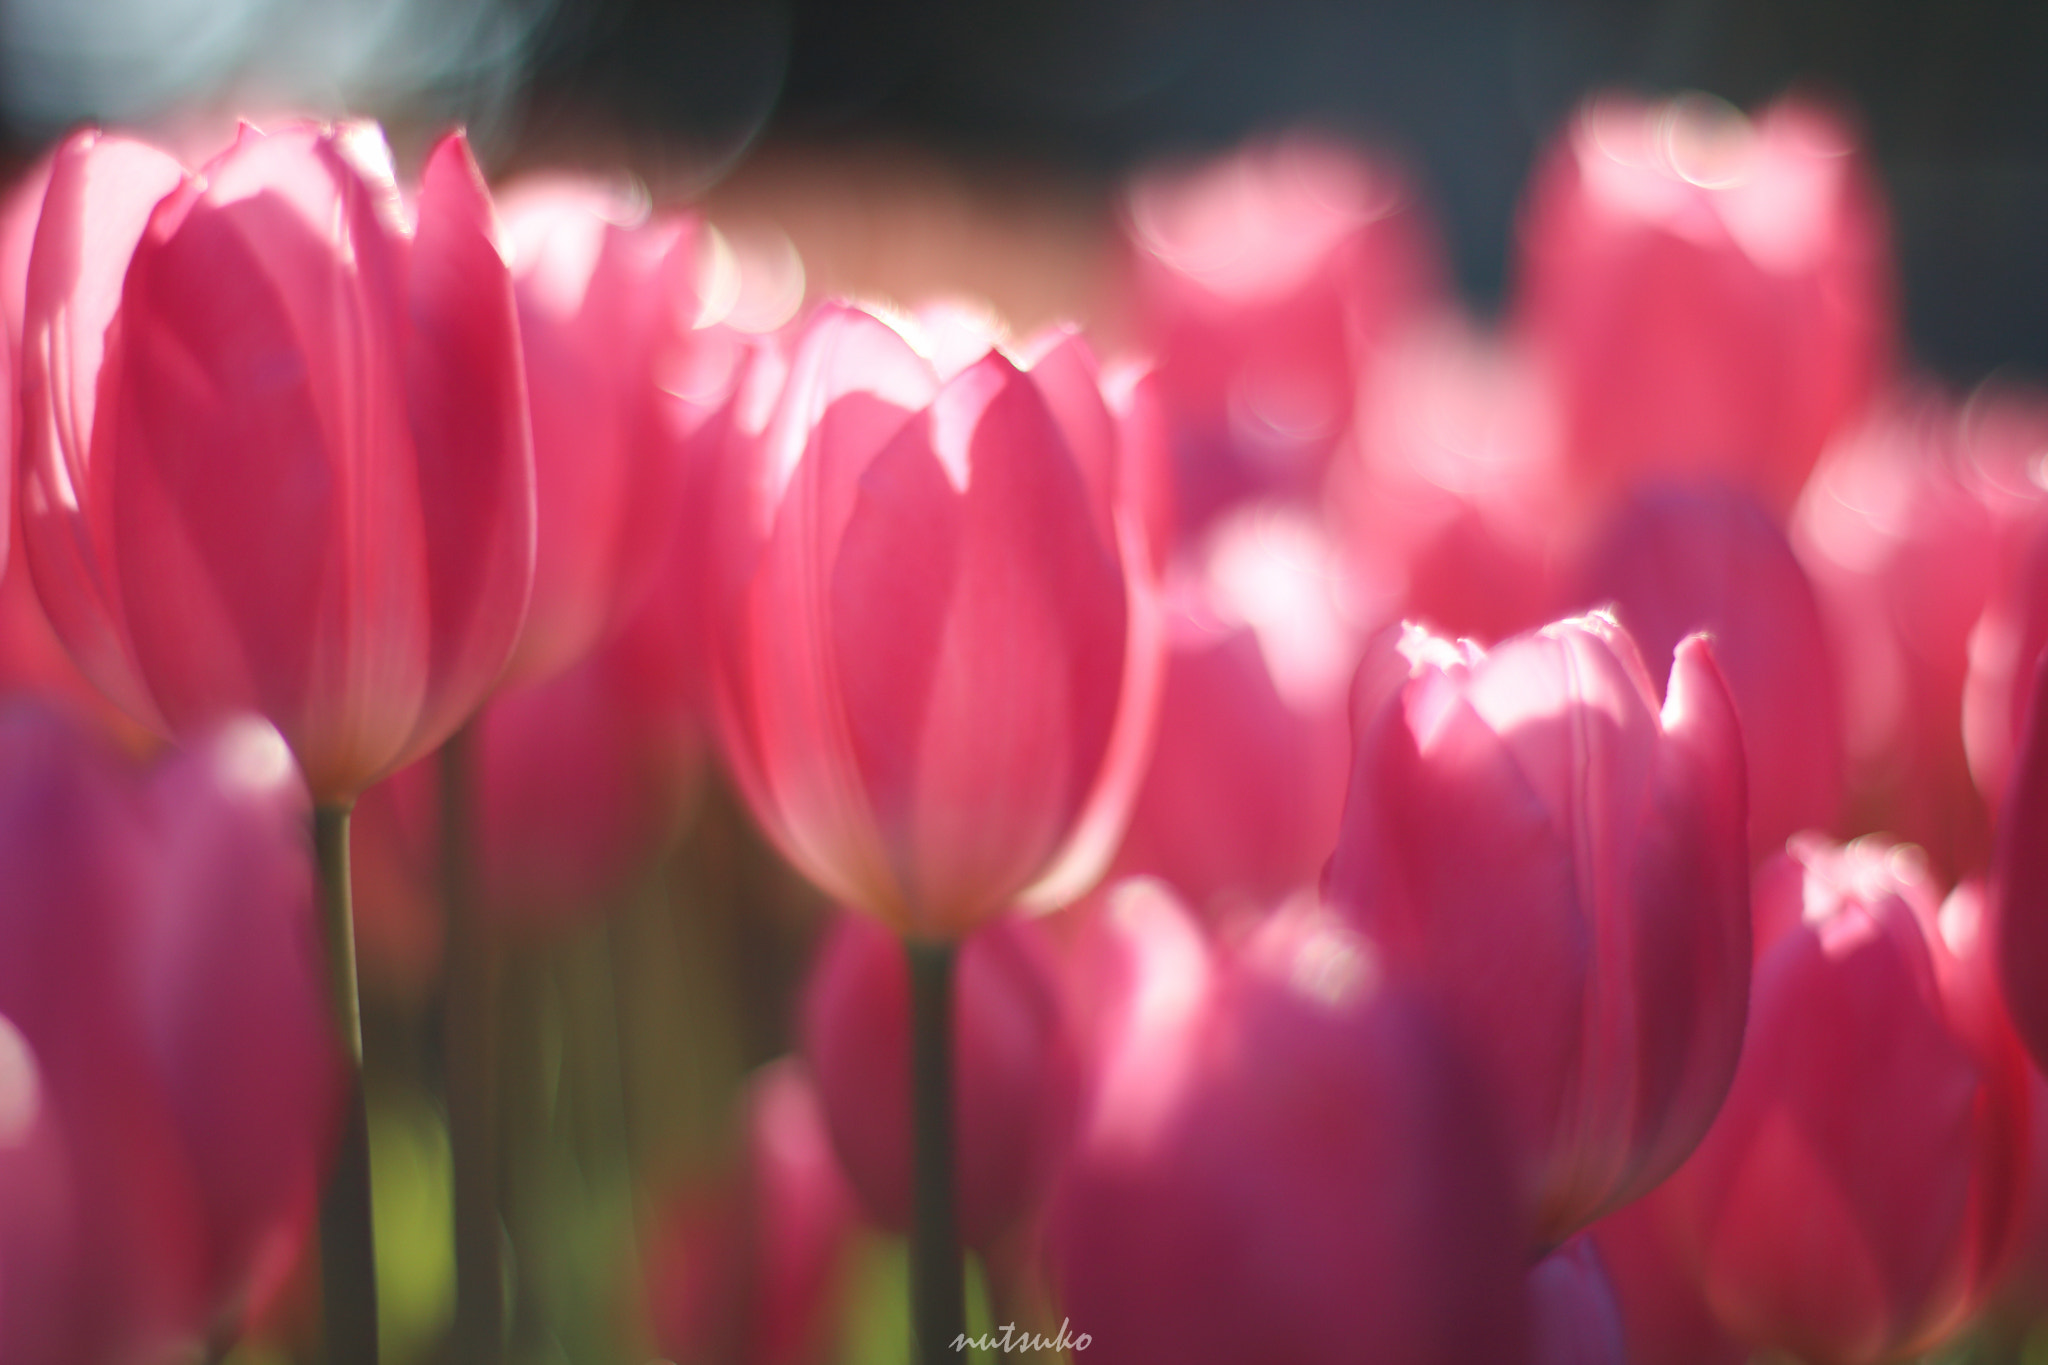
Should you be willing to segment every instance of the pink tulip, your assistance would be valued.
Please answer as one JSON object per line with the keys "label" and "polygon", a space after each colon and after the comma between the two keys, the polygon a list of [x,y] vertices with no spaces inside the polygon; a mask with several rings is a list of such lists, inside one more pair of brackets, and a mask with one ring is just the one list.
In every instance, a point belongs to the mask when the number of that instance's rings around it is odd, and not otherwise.
{"label": "pink tulip", "polygon": [[1712,1129],[1686,1166],[1651,1197],[1716,1316],[1736,1338],[1826,1365],[1892,1360],[1936,1346],[1966,1323],[1988,1292],[2012,1242],[2026,1151],[2026,1070],[2019,1049],[1997,1020],[1986,972],[1966,960],[1979,949],[1960,933],[1952,948],[1925,865],[1912,850],[1866,839],[1843,848],[1803,837],[1759,873],[1756,894],[1757,965],[1750,1027],[1736,1081]]}
{"label": "pink tulip", "polygon": [[1733,701],[1703,637],[1679,643],[1662,708],[1632,638],[1610,618],[1593,614],[1515,638],[1487,652],[1409,628],[1368,655],[1354,692],[1354,769],[1341,833],[1326,876],[1326,893],[1381,945],[1389,971],[1428,987],[1486,1068],[1509,1113],[1537,1245],[1547,1247],[1659,1183],[1699,1141],[1727,1089],[1742,1042],[1750,959],[1744,761]]}
{"label": "pink tulip", "polygon": [[1654,1196],[1636,1202],[1600,1220],[1588,1233],[1601,1248],[1622,1320],[1628,1360],[1663,1365],[1747,1365],[1750,1351],[1728,1335],[1714,1316],[1689,1268],[1681,1263],[1675,1233],[1667,1227]]}
{"label": "pink tulip", "polygon": [[2005,1002],[2021,1039],[2039,1066],[2048,1071],[2048,668],[2036,666],[2030,706],[2014,757],[2013,773],[2001,808],[1991,879],[1997,962]]}
{"label": "pink tulip", "polygon": [[1995,811],[2011,778],[2013,752],[2024,723],[2033,669],[2048,644],[2048,466],[2038,458],[2048,439],[2048,394],[2009,385],[1986,386],[1973,395],[1963,409],[1962,438],[1977,488],[1991,509],[2000,533],[2000,551],[1986,605],[1969,638],[1969,670],[1963,698],[1963,736],[1973,779],[1986,805]]}
{"label": "pink tulip", "polygon": [[1080,1141],[1056,1187],[1049,1238],[1063,1313],[1090,1336],[1087,1361],[1512,1362],[1526,1358],[1525,1277],[1513,1180],[1485,1098],[1427,1013],[1382,975],[1372,946],[1325,914],[1292,912],[1270,922],[1235,954],[1218,951],[1158,887],[1129,882],[1112,894],[1090,944],[1101,995],[1094,1095]]}
{"label": "pink tulip", "polygon": [[1787,509],[1828,441],[1857,417],[1892,363],[1896,326],[1885,220],[1880,199],[1841,117],[1791,98],[1750,119],[1704,96],[1650,105],[1611,95],[1589,102],[1537,170],[1522,220],[1515,322],[1556,379],[1565,414],[1566,448],[1595,486],[1612,489],[1642,472],[1726,478],[1752,491],[1776,512]]}
{"label": "pink tulip", "polygon": [[48,1186],[28,1187],[0,1173],[0,1354],[13,1364],[171,1358],[161,1353],[234,1327],[279,1284],[306,1242],[339,1108],[342,1068],[328,1024],[315,944],[311,856],[304,837],[305,798],[282,740],[260,720],[242,720],[146,779],[55,714],[20,702],[0,715],[0,878],[0,1012],[17,1033],[48,1116],[16,1131],[28,1139],[28,1157],[0,1157],[0,1167],[31,1159],[51,1174]]}
{"label": "pink tulip", "polygon": [[1557,603],[1556,565],[1562,547],[1582,537],[1587,511],[1574,500],[1560,457],[1554,397],[1521,347],[1485,334],[1469,319],[1445,312],[1428,325],[1413,327],[1380,351],[1364,377],[1355,438],[1356,459],[1335,462],[1330,489],[1360,581],[1391,602],[1381,620],[1413,619],[1446,633],[1492,642],[1540,625],[1553,617]]}
{"label": "pink tulip", "polygon": [[[1034,922],[1009,915],[983,924],[962,943],[954,1001],[954,1121],[958,1147],[956,1180],[961,1236],[966,1245],[988,1248],[1034,1206],[1071,1136],[1079,1065],[1062,1006],[1056,966],[1042,932]],[[912,1169],[909,971],[901,943],[869,916],[843,913],[819,952],[801,1006],[800,1039],[841,1164],[874,1222],[908,1231],[912,1212]]]}
{"label": "pink tulip", "polygon": [[1579,1236],[1544,1258],[1529,1275],[1532,1324],[1532,1359],[1539,1365],[1626,1365],[1629,1360],[1617,1298],[1604,1258],[1590,1236]]}
{"label": "pink tulip", "polygon": [[743,1165],[728,1184],[689,1197],[676,1208],[650,1258],[649,1298],[657,1347],[678,1361],[725,1361],[733,1365],[810,1365],[828,1358],[855,1207],[834,1159],[816,1096],[802,1067],[785,1060],[757,1074],[746,1095]]}
{"label": "pink tulip", "polygon": [[712,656],[714,712],[727,762],[760,822],[795,865],[832,896],[919,937],[957,937],[1020,898],[1055,904],[1085,890],[1114,849],[1148,746],[1161,656],[1139,449],[1124,441],[1083,342],[1057,336],[1021,365],[998,350],[944,373],[880,318],[831,304],[818,310],[793,347],[787,381],[759,438],[741,442],[721,484]]}
{"label": "pink tulip", "polygon": [[1130,291],[1140,333],[1158,356],[1164,401],[1172,419],[1181,513],[1197,526],[1245,495],[1311,493],[1351,419],[1357,378],[1373,350],[1435,297],[1440,269],[1431,230],[1401,172],[1338,143],[1295,133],[1190,169],[1156,171],[1134,183],[1125,206]]}
{"label": "pink tulip", "polygon": [[369,125],[289,128],[268,136],[249,128],[198,175],[149,146],[85,130],[57,149],[29,268],[25,323],[23,525],[30,566],[54,627],[84,671],[129,713],[165,734],[196,735],[238,710],[265,715],[285,734],[317,802],[337,803],[441,742],[494,684],[517,637],[533,573],[533,477],[516,317],[488,196],[459,134],[441,141],[428,161],[413,213],[402,203],[380,135]]}
{"label": "pink tulip", "polygon": [[1347,774],[1346,692],[1365,639],[1346,599],[1346,574],[1329,536],[1306,517],[1270,504],[1243,507],[1214,523],[1196,555],[1177,572],[1167,591],[1170,651],[1153,754],[1116,863],[1120,873],[1159,875],[1212,917],[1232,907],[1262,909],[1313,883],[1335,839]]}
{"label": "pink tulip", "polygon": [[1784,535],[1751,497],[1724,486],[1645,489],[1628,501],[1590,551],[1579,574],[1578,602],[1586,606],[1610,605],[1642,649],[1653,676],[1664,672],[1679,641],[1697,630],[1709,634],[1742,723],[1749,779],[1750,846],[1753,857],[1769,856],[1801,829],[1830,830],[1840,818],[1844,793],[1843,725],[1836,667],[1811,585]]}
{"label": "pink tulip", "polygon": [[1949,872],[1982,869],[1990,850],[1989,807],[1973,782],[1963,741],[1964,698],[1970,666],[1970,639],[2000,583],[2015,575],[2030,508],[2041,500],[2019,457],[2039,447],[1992,439],[1974,402],[1958,412],[1936,394],[1905,394],[1828,452],[1802,497],[1793,529],[1793,543],[1814,584],[1843,666],[1854,805],[1861,827],[1883,829],[1920,844]]}
{"label": "pink tulip", "polygon": [[701,344],[724,349],[720,337],[701,342],[692,332],[700,312],[699,263],[707,248],[702,224],[690,217],[650,218],[643,207],[588,181],[549,179],[514,186],[499,201],[514,248],[513,275],[532,416],[536,498],[536,544],[533,593],[526,623],[508,671],[514,678],[537,679],[569,664],[617,628],[645,595],[673,528],[688,472],[667,426],[667,393],[677,372],[693,377],[705,367],[690,353]]}

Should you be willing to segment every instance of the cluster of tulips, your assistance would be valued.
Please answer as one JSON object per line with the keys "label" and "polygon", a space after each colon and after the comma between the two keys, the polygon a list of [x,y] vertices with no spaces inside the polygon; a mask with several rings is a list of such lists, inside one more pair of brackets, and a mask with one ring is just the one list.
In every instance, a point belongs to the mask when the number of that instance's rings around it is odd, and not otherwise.
{"label": "cluster of tulips", "polygon": [[[1481,326],[1450,299],[1423,206],[1393,165],[1305,134],[1137,178],[1124,196],[1101,311],[1139,344],[1102,362],[1074,327],[1020,339],[960,300],[817,301],[786,321],[748,302],[786,287],[697,217],[570,177],[487,188],[459,134],[436,144],[411,187],[370,125],[249,127],[198,169],[146,142],[84,130],[50,151],[0,209],[11,546],[1,597],[0,1030],[0,1363],[107,1365],[221,1358],[283,1298],[318,1317],[327,1365],[376,1360],[378,1295],[354,927],[411,912],[444,925],[442,1084],[455,1160],[456,1360],[503,1360],[506,1285],[492,1102],[505,927],[599,905],[664,853],[709,751],[773,848],[834,902],[782,1058],[739,1096],[740,1173],[644,1228],[643,1341],[675,1360],[797,1365],[828,1359],[857,1228],[908,1234],[914,1335],[926,1363],[975,1348],[1078,1362],[1705,1365],[1774,1350],[1817,1365],[1869,1365],[1972,1340],[2016,1354],[2048,1295],[2048,397],[2008,383],[1955,399],[1905,365],[1881,197],[1842,117],[1793,98],[1751,117],[1693,98],[1588,103],[1535,169],[1503,321]],[[992,1316],[970,1334],[962,1305],[968,1253]]]}

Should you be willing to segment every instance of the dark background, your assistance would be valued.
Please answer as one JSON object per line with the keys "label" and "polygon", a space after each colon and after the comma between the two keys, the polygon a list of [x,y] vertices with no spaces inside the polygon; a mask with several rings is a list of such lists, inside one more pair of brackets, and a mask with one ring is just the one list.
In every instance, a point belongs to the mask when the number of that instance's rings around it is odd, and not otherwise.
{"label": "dark background", "polygon": [[1700,88],[1747,107],[1795,86],[1832,96],[1861,114],[1891,197],[1911,337],[1920,361],[1961,382],[2006,365],[2048,374],[2048,3],[1977,0],[1925,4],[1679,0],[1646,6],[1602,0],[1447,0],[1424,4],[1217,0],[895,0],[742,4],[709,0],[569,0],[535,30],[526,122],[598,117],[635,130],[664,129],[733,146],[746,137],[859,140],[885,134],[964,157],[1024,159],[1107,180],[1147,156],[1223,146],[1247,133],[1305,118],[1367,137],[1404,155],[1420,173],[1439,210],[1462,287],[1479,308],[1496,307],[1504,284],[1514,209],[1533,154],[1590,88],[1619,85],[1649,93]]}

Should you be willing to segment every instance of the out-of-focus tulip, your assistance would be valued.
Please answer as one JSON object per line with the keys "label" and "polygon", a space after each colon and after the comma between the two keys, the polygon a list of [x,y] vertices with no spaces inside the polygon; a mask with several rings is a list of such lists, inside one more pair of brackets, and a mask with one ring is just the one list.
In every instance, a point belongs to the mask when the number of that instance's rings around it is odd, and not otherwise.
{"label": "out-of-focus tulip", "polygon": [[1364,597],[1383,597],[1391,604],[1379,619],[1414,619],[1446,634],[1492,642],[1540,625],[1556,615],[1559,549],[1583,536],[1585,515],[1561,474],[1555,402],[1519,346],[1483,334],[1474,322],[1448,312],[1406,331],[1382,351],[1366,373],[1354,438],[1355,458],[1335,462],[1329,488]]}
{"label": "out-of-focus tulip", "polygon": [[1484,1095],[1428,1012],[1381,975],[1372,947],[1328,914],[1289,912],[1265,925],[1236,954],[1220,955],[1157,886],[1129,882],[1110,896],[1090,952],[1110,959],[1105,977],[1122,983],[1102,1004],[1094,1092],[1080,1142],[1057,1184],[1049,1238],[1064,1312],[1091,1335],[1089,1361],[1508,1362],[1525,1359],[1527,1325],[1520,1217],[1507,1158]]}
{"label": "out-of-focus tulip", "polygon": [[[474,823],[478,911],[494,919],[539,924],[588,916],[609,907],[666,844],[695,793],[702,765],[702,741],[679,696],[654,696],[628,675],[614,647],[607,646],[547,680],[501,688],[473,721],[468,800]],[[360,850],[377,868],[357,898],[360,913],[371,919],[416,915],[440,894],[442,763],[431,755],[375,787],[358,803]]]}
{"label": "out-of-focus tulip", "polygon": [[2048,392],[1988,383],[1966,402],[1961,423],[1964,448],[1980,489],[2001,529],[2001,553],[1987,604],[1969,639],[1969,670],[1963,701],[1963,732],[1970,768],[1982,798],[1993,811],[2003,799],[2028,702],[2033,670],[2048,644],[2048,462],[2041,455],[2048,442]]}
{"label": "out-of-focus tulip", "polygon": [[1590,1236],[1579,1236],[1544,1258],[1530,1274],[1530,1302],[1532,1321],[1532,1360],[1538,1365],[1625,1365],[1634,1358],[1627,1353],[1617,1297],[1603,1257]]}
{"label": "out-of-focus tulip", "polygon": [[1802,497],[1793,529],[1793,544],[1814,584],[1843,669],[1855,826],[1882,829],[1920,844],[1950,873],[1983,868],[1990,847],[1989,808],[1973,782],[1963,742],[1963,699],[1970,666],[1970,638],[1997,586],[2016,570],[2030,508],[2040,502],[2014,433],[1985,421],[1985,405],[1974,401],[1958,412],[1936,394],[1904,396],[1829,451]]}
{"label": "out-of-focus tulip", "polygon": [[1963,958],[1982,949],[1960,936],[1952,947],[1925,864],[1912,850],[1869,839],[1841,847],[1804,836],[1757,875],[1757,963],[1750,1028],[1735,1082],[1712,1129],[1686,1165],[1649,1198],[1716,1316],[1736,1338],[1826,1365],[1892,1360],[1935,1346],[1963,1325],[1982,1302],[2014,1238],[2027,1146],[2026,1067],[2018,1046],[1997,1016],[1987,973]]}
{"label": "out-of-focus tulip", "polygon": [[1140,333],[1155,352],[1173,433],[1179,511],[1196,527],[1246,495],[1314,492],[1330,454],[1350,423],[1358,378],[1372,350],[1436,298],[1440,268],[1432,234],[1402,173],[1335,142],[1298,134],[1244,148],[1206,166],[1154,172],[1133,185],[1124,207],[1132,300]]}
{"label": "out-of-focus tulip", "polygon": [[1593,547],[1579,575],[1579,605],[1610,607],[1636,640],[1653,677],[1664,673],[1681,638],[1706,631],[1741,718],[1749,781],[1749,837],[1753,856],[1768,856],[1801,829],[1831,830],[1840,815],[1844,791],[1843,725],[1836,668],[1812,587],[1784,535],[1759,504],[1731,487],[1712,485],[1644,489],[1629,501]]}
{"label": "out-of-focus tulip", "polygon": [[1522,222],[1515,323],[1555,378],[1564,409],[1567,451],[1598,488],[1625,484],[1644,471],[1683,476],[1718,475],[1750,488],[1776,512],[1787,510],[1829,439],[1856,418],[1891,365],[1896,326],[1883,207],[1842,118],[1797,99],[1784,100],[1750,120],[1718,101],[1694,94],[1657,105],[1611,95],[1589,103],[1536,172]]}
{"label": "out-of-focus tulip", "polygon": [[1084,891],[1113,852],[1149,746],[1162,655],[1141,462],[1153,453],[1125,442],[1083,342],[1058,335],[1019,362],[993,349],[957,369],[938,369],[891,326],[858,308],[824,306],[795,343],[786,382],[760,437],[741,442],[721,481],[712,634],[714,711],[726,759],[757,817],[789,859],[828,893],[916,937],[956,938],[1020,898],[1056,904]]}
{"label": "out-of-focus tulip", "polygon": [[740,1365],[809,1365],[827,1359],[840,1294],[842,1263],[855,1224],[853,1199],[839,1172],[810,1078],[793,1062],[780,1062],[757,1074],[746,1096],[744,1156],[730,1183],[680,1203],[651,1254],[649,1300],[657,1347],[675,1360]]}
{"label": "out-of-focus tulip", "polygon": [[[0,1358],[24,1363],[164,1359],[238,1323],[289,1271],[308,1233],[340,1099],[341,1065],[329,1031],[314,941],[311,857],[304,838],[305,798],[282,740],[259,720],[242,720],[146,780],[57,717],[19,703],[0,716],[0,841],[6,852],[0,928],[0,1007],[33,1063],[35,1090],[51,1116],[48,1136],[51,1185],[33,1190],[0,1180]],[[14,1241],[23,1209],[41,1206],[32,1223],[57,1233]]]}
{"label": "out-of-focus tulip", "polygon": [[1600,1220],[1587,1234],[1600,1246],[1620,1313],[1629,1361],[1670,1365],[1746,1365],[1750,1351],[1728,1335],[1712,1314],[1688,1268],[1680,1262],[1676,1242],[1661,1217],[1656,1198],[1642,1199]]}
{"label": "out-of-focus tulip", "polygon": [[1170,652],[1153,754],[1116,864],[1121,873],[1159,875],[1212,918],[1234,907],[1262,909],[1313,883],[1335,839],[1348,771],[1346,693],[1365,639],[1347,596],[1346,571],[1330,539],[1311,519],[1282,506],[1243,507],[1212,525],[1195,560],[1182,565],[1166,591]]}
{"label": "out-of-focus tulip", "polygon": [[1507,1106],[1536,1242],[1547,1247],[1659,1183],[1692,1150],[1727,1091],[1743,1036],[1751,961],[1743,751],[1732,699],[1703,637],[1679,643],[1662,707],[1633,640],[1609,618],[1594,614],[1510,640],[1487,652],[1409,627],[1368,654],[1354,691],[1354,770],[1340,837],[1326,876],[1327,894],[1380,944],[1390,972],[1427,985],[1485,1067]]}
{"label": "out-of-focus tulip", "polygon": [[84,130],[57,149],[29,268],[25,317],[23,527],[30,566],[52,623],[82,669],[129,713],[162,732],[190,737],[235,711],[265,715],[284,733],[318,802],[339,802],[442,741],[493,685],[517,637],[533,574],[533,474],[516,316],[488,196],[460,135],[444,139],[429,158],[413,213],[402,203],[380,134],[368,124],[244,132],[197,175],[150,146]]}
{"label": "out-of-focus tulip", "polygon": [[1991,885],[1998,966],[2004,997],[2017,1031],[2038,1065],[2048,1071],[2048,668],[2036,667],[2030,707],[2022,731],[2005,800],[2000,809]]}
{"label": "out-of-focus tulip", "polygon": [[[1008,915],[983,925],[962,944],[953,1002],[954,1130],[957,1134],[956,1186],[962,1239],[968,1246],[989,1247],[1036,1202],[1072,1134],[1080,1065],[1063,1010],[1055,962],[1036,922]],[[842,1166],[875,1222],[900,1231],[910,1228],[912,1208],[910,981],[902,944],[870,917],[847,911],[829,934],[813,969],[801,1010],[801,1041]]]}
{"label": "out-of-focus tulip", "polygon": [[[695,217],[655,216],[617,191],[583,181],[549,179],[512,187],[498,199],[513,246],[513,275],[532,416],[536,498],[536,547],[532,601],[507,675],[532,680],[560,670],[614,630],[644,596],[673,528],[688,472],[667,426],[667,388],[699,379],[704,366],[691,355],[704,302],[699,293],[700,263],[710,250],[704,230]],[[713,337],[703,343],[723,351],[726,339]]]}

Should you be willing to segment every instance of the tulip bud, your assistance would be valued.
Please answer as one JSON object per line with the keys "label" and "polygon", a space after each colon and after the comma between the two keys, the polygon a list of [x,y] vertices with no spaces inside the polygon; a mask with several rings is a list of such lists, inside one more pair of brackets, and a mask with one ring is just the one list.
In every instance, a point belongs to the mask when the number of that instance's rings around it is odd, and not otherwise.
{"label": "tulip bud", "polygon": [[1364,641],[1347,610],[1341,569],[1327,537],[1308,520],[1266,504],[1241,509],[1219,521],[1206,537],[1198,563],[1188,564],[1168,593],[1170,652],[1152,757],[1117,862],[1119,872],[1160,876],[1211,916],[1227,906],[1262,908],[1312,884],[1334,841],[1346,779],[1346,689]]}
{"label": "tulip bud", "polygon": [[1401,172],[1336,143],[1298,134],[1243,149],[1195,169],[1154,171],[1133,185],[1124,207],[1130,289],[1141,332],[1159,361],[1164,401],[1172,422],[1179,509],[1190,526],[1201,526],[1242,497],[1314,493],[1329,455],[1350,423],[1357,379],[1371,351],[1433,298],[1440,269],[1430,230]]}
{"label": "tulip bud", "polygon": [[1525,1278],[1513,1184],[1485,1097],[1425,1010],[1382,976],[1373,947],[1326,915],[1287,913],[1262,928],[1237,954],[1220,955],[1159,888],[1130,882],[1110,896],[1092,951],[1121,966],[1098,979],[1128,984],[1100,1003],[1096,1083],[1081,1139],[1056,1185],[1049,1238],[1064,1312],[1089,1336],[1088,1361],[1358,1361],[1398,1362],[1512,1362],[1526,1358]]}
{"label": "tulip bud", "polygon": [[1532,1322],[1532,1360],[1538,1365],[1626,1365],[1632,1358],[1626,1350],[1617,1298],[1602,1255],[1590,1236],[1579,1236],[1544,1258],[1529,1275]]}
{"label": "tulip bud", "polygon": [[1380,944],[1389,972],[1427,987],[1504,1098],[1538,1245],[1548,1247],[1663,1180],[1699,1139],[1724,1095],[1742,1042],[1750,960],[1744,763],[1733,703],[1703,637],[1678,644],[1662,710],[1632,639],[1610,618],[1593,614],[1508,641],[1488,652],[1409,629],[1370,652],[1354,688],[1354,768],[1342,829],[1326,878],[1327,894]]}
{"label": "tulip bud", "polygon": [[1679,640],[1697,631],[1708,634],[1736,706],[1746,744],[1752,857],[1773,854],[1797,830],[1831,828],[1840,816],[1844,782],[1843,729],[1836,670],[1812,587],[1783,534],[1752,498],[1723,485],[1645,490],[1628,501],[1590,552],[1580,576],[1579,603],[1590,606],[1609,605],[1640,646],[1653,677],[1665,672]]}
{"label": "tulip bud", "polygon": [[1842,120],[1807,103],[1785,99],[1752,120],[1708,97],[1693,95],[1655,106],[1612,95],[1590,102],[1538,168],[1522,219],[1516,324],[1554,377],[1564,409],[1567,449],[1596,487],[1611,490],[1645,472],[1725,478],[1755,493],[1776,512],[1788,509],[1827,441],[1857,416],[1892,363],[1896,327],[1883,207]]}
{"label": "tulip bud", "polygon": [[688,1198],[678,1206],[650,1257],[649,1298],[658,1349],[679,1361],[717,1361],[740,1365],[811,1365],[825,1359],[839,1296],[843,1256],[854,1227],[852,1198],[835,1163],[815,1094],[802,1068],[785,1060],[758,1073],[746,1094],[744,1158],[728,1184]]}
{"label": "tulip bud", "polygon": [[695,363],[699,260],[708,252],[705,230],[695,218],[649,218],[646,207],[594,184],[546,179],[513,187],[499,201],[514,248],[513,277],[532,416],[536,498],[536,542],[533,596],[508,676],[533,680],[563,668],[617,628],[644,596],[675,524],[688,473],[667,427],[664,388],[678,371],[695,377],[705,368]]}
{"label": "tulip bud", "polygon": [[[1079,1073],[1050,951],[1035,922],[1012,916],[990,921],[963,942],[953,1000],[954,1130],[958,1135],[956,1183],[961,1237],[968,1246],[988,1248],[1035,1205],[1071,1134]],[[909,972],[901,942],[867,916],[842,913],[821,950],[805,993],[801,1014],[802,1047],[842,1166],[874,1222],[907,1232],[912,1214]]]}
{"label": "tulip bud", "polygon": [[997,350],[945,375],[881,319],[847,306],[823,307],[802,333],[766,432],[738,443],[721,481],[712,655],[714,710],[724,755],[757,818],[796,866],[831,895],[917,937],[955,938],[1020,899],[1056,904],[1085,890],[1114,849],[1149,744],[1160,654],[1137,451],[1124,444],[1079,339],[1059,338],[1023,367]]}
{"label": "tulip bud", "polygon": [[459,134],[442,140],[428,160],[414,213],[402,202],[380,134],[368,124],[243,133],[196,176],[161,151],[86,129],[57,149],[29,267],[24,334],[23,530],[30,566],[53,626],[86,674],[130,714],[163,733],[192,737],[239,711],[266,715],[286,737],[317,802],[339,802],[442,742],[495,682],[517,637],[533,575],[533,472],[517,323],[487,192]]}
{"label": "tulip bud", "polygon": [[2012,1241],[2026,1150],[2026,1068],[1985,995],[1986,975],[1963,958],[1979,950],[1958,934],[1956,947],[1946,940],[1934,886],[1914,850],[1865,839],[1843,848],[1803,837],[1757,875],[1757,964],[1750,1026],[1736,1080],[1713,1127],[1685,1167],[1651,1197],[1716,1316],[1739,1340],[1833,1365],[1892,1360],[1934,1347],[1961,1327],[1983,1301]]}

